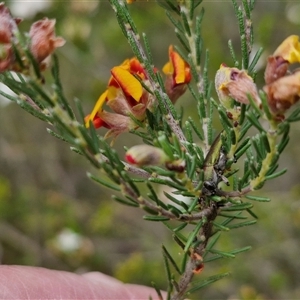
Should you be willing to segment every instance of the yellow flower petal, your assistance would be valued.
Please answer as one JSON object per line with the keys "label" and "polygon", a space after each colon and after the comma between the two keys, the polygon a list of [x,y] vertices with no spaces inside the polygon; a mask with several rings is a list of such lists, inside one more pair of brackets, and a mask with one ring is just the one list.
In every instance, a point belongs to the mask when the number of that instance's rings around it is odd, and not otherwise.
{"label": "yellow flower petal", "polygon": [[143,92],[143,88],[139,81],[127,70],[120,66],[119,66],[112,68],[111,72],[113,77],[118,83],[124,93],[132,97],[135,101],[139,102],[142,96]]}
{"label": "yellow flower petal", "polygon": [[163,70],[163,73],[167,75],[171,74],[171,76],[174,72],[174,69],[172,64],[171,62],[167,62],[163,67],[162,72]]}
{"label": "yellow flower petal", "polygon": [[273,55],[274,56],[281,56],[282,58],[290,63],[293,63],[300,62],[300,47],[299,36],[295,35],[291,35],[283,41],[280,45],[275,51]]}
{"label": "yellow flower petal", "polygon": [[93,121],[97,113],[101,111],[104,103],[105,103],[107,97],[108,91],[107,89],[105,92],[101,94],[96,103],[96,104],[93,109],[92,113],[91,113],[86,121],[85,125],[88,129],[90,125],[90,121]]}
{"label": "yellow flower petal", "polygon": [[114,86],[109,86],[107,90],[107,100],[110,100],[116,98],[119,88],[118,88]]}

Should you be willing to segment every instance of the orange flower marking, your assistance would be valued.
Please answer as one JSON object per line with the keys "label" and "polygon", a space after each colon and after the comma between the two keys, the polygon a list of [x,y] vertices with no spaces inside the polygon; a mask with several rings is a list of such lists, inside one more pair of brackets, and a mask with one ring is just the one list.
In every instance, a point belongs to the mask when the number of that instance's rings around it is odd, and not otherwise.
{"label": "orange flower marking", "polygon": [[173,103],[175,103],[178,98],[184,93],[186,89],[186,85],[191,81],[191,72],[189,64],[185,61],[182,58],[176,51],[174,51],[172,44],[169,48],[169,62],[166,63],[163,68],[163,71],[167,76],[165,83],[166,92]]}
{"label": "orange flower marking", "polygon": [[174,80],[174,82],[176,85],[184,83],[189,83],[191,79],[191,72],[189,64],[185,61],[182,58],[176,51],[174,51],[172,44],[169,48],[169,62],[165,64],[163,68],[163,72],[167,75],[172,75]]}
{"label": "orange flower marking", "polygon": [[143,89],[140,82],[127,70],[121,66],[117,66],[119,67],[114,67],[111,71],[112,75],[123,91],[126,95],[130,96],[137,102],[139,102],[141,97],[143,93]]}

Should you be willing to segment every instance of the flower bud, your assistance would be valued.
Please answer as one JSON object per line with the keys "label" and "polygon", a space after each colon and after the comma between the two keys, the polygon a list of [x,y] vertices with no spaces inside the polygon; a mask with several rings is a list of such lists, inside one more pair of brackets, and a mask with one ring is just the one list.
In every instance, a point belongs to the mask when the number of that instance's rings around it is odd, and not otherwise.
{"label": "flower bud", "polygon": [[272,83],[267,85],[263,88],[266,93],[268,97],[268,102],[270,109],[273,114],[278,116],[282,116],[285,112],[288,109],[299,100],[300,96],[300,71],[293,74],[280,78]]}
{"label": "flower bud", "polygon": [[168,157],[164,152],[162,149],[149,145],[144,144],[142,145],[137,145],[130,148],[126,153],[125,157],[128,162],[135,165],[140,166],[156,165],[160,165],[168,161]]}
{"label": "flower bud", "polygon": [[240,70],[236,68],[231,68],[224,65],[221,65],[220,69],[218,70],[215,78],[215,82],[216,90],[218,94],[220,101],[225,108],[230,108],[232,104],[230,97],[240,103],[249,104],[249,97],[251,97],[256,104],[260,107],[261,101],[258,95],[257,88],[251,77],[247,73],[245,70]]}
{"label": "flower bud", "polygon": [[61,37],[56,37],[54,29],[56,21],[55,19],[50,20],[47,18],[38,21],[32,24],[30,30],[29,34],[31,41],[30,49],[34,57],[37,61],[39,63],[43,62],[46,58],[52,54],[56,48],[63,46],[65,44],[65,40]]}

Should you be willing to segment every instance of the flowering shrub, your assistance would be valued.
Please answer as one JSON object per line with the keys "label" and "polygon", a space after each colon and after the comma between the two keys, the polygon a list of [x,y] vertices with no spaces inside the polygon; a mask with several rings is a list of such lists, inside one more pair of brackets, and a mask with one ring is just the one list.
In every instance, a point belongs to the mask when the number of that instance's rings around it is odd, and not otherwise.
{"label": "flowering shrub", "polygon": [[[197,11],[202,1],[158,1],[174,26],[183,49],[170,45],[169,50],[169,60],[160,72],[152,58],[146,35],[140,36],[129,11],[128,5],[123,0],[110,0],[121,28],[132,49],[134,57],[112,68],[106,89],[99,97],[90,113],[84,112],[79,101],[75,103],[77,109],[75,113],[64,95],[55,49],[64,45],[65,40],[55,35],[55,21],[45,18],[34,23],[27,34],[19,31],[18,26],[20,19],[13,18],[5,5],[0,3],[0,40],[1,52],[0,61],[1,81],[14,92],[14,97],[0,90],[0,94],[17,103],[28,112],[53,126],[49,133],[71,145],[71,149],[89,160],[99,173],[89,177],[119,194],[113,198],[124,205],[146,209],[145,220],[160,222],[170,230],[183,258],[179,263],[164,246],[162,249],[169,283],[168,294],[171,299],[184,299],[194,292],[228,275],[228,273],[219,274],[206,278],[205,273],[207,262],[234,256],[251,248],[245,247],[229,251],[216,250],[215,246],[222,232],[255,224],[257,220],[253,209],[253,201],[267,202],[271,199],[251,194],[263,187],[264,183],[285,173],[286,169],[278,170],[279,158],[288,143],[290,124],[299,120],[300,109],[295,107],[300,95],[300,70],[292,70],[291,65],[300,62],[300,45],[298,36],[292,35],[282,42],[266,62],[264,87],[257,86],[254,79],[255,67],[263,51],[258,50],[249,61],[253,50],[253,34],[251,17],[255,1],[242,1],[240,8],[235,0],[231,1],[240,24],[242,61],[240,63],[233,54],[233,68],[222,63],[215,75],[216,100],[212,95],[212,85],[207,74],[208,54],[202,63],[201,30],[202,13]],[[190,118],[183,124],[182,114],[177,111],[176,102],[185,92],[193,98],[198,116],[197,121]],[[127,149],[120,156],[113,147],[113,141],[126,131],[140,138],[140,143]],[[166,200],[158,196],[157,186],[170,187],[170,192],[165,191]],[[223,130],[216,132],[212,120],[216,112]],[[43,74],[51,67],[52,82],[46,83]],[[107,128],[105,136],[100,136],[96,130],[101,127]],[[103,179],[102,173],[110,178],[109,182]],[[178,196],[184,197],[188,201],[180,201]],[[243,168],[238,167],[242,160]],[[135,1],[126,1],[132,5]],[[231,46],[230,53],[235,53]]]}

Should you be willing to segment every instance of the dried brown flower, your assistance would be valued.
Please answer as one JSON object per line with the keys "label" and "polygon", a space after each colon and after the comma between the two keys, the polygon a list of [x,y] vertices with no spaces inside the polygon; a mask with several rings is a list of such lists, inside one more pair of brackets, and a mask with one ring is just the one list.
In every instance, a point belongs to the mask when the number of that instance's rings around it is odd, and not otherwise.
{"label": "dried brown flower", "polygon": [[52,54],[56,48],[63,46],[65,44],[65,40],[61,37],[56,37],[55,32],[55,27],[56,19],[51,19],[45,18],[32,24],[29,34],[31,39],[30,49],[34,57],[39,63],[43,62],[46,58]]}

